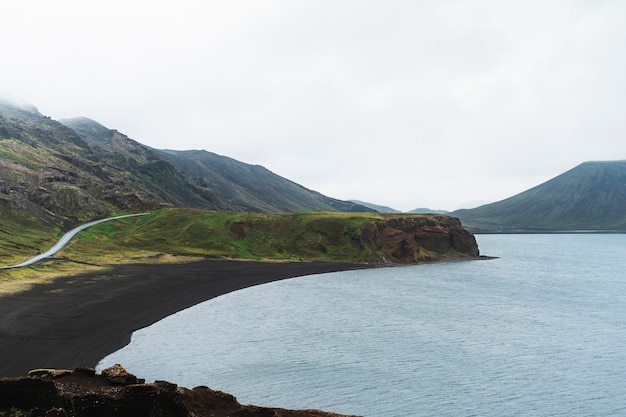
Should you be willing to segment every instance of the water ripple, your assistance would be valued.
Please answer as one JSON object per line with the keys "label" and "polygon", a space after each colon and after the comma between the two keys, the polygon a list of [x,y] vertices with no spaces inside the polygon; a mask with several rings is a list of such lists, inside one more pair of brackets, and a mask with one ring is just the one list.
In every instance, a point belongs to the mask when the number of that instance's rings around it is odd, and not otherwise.
{"label": "water ripple", "polygon": [[319,408],[337,412],[381,417],[450,416],[610,416],[625,415],[626,377],[626,284],[623,274],[626,252],[626,235],[514,235],[506,236],[479,236],[481,252],[502,257],[494,261],[428,265],[412,267],[353,271],[307,277],[250,288],[218,298],[179,313],[133,335],[133,343],[101,361],[100,368],[119,361],[141,377],[167,379],[185,386],[205,385],[235,394],[242,403],[293,408]]}

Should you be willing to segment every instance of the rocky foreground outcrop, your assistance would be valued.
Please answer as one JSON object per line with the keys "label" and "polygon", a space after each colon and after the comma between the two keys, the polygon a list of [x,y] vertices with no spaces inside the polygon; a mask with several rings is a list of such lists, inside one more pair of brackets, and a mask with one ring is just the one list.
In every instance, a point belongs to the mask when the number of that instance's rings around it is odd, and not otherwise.
{"label": "rocky foreground outcrop", "polygon": [[396,263],[414,263],[451,258],[478,258],[480,254],[476,240],[473,234],[463,228],[458,218],[442,215],[431,215],[427,216],[395,217],[373,222],[369,227],[363,229],[362,240],[373,243],[386,261]]}
{"label": "rocky foreground outcrop", "polygon": [[129,373],[119,365],[115,365],[97,374],[92,368],[78,368],[74,370],[38,370],[29,372],[29,377],[19,378],[0,378],[0,417],[61,417],[65,416],[78,417],[112,416],[149,417],[275,417],[342,417],[341,415],[314,410],[289,410],[274,408],[267,408],[239,404],[234,396],[202,386],[191,389],[184,388],[165,381],[157,381],[148,384]]}

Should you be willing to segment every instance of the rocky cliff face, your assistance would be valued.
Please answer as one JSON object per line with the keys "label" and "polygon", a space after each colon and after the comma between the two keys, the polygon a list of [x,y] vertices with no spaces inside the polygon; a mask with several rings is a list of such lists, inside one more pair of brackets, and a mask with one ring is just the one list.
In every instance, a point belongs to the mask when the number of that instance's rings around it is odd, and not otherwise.
{"label": "rocky cliff face", "polygon": [[385,261],[397,263],[413,263],[450,258],[476,258],[480,255],[477,243],[474,236],[463,228],[458,218],[442,215],[433,215],[429,216],[409,217],[395,217],[373,222],[370,226],[363,229],[362,240],[373,242]]}
{"label": "rocky cliff face", "polygon": [[224,417],[228,416],[251,417],[342,417],[337,414],[323,412],[318,410],[303,410],[299,411],[242,405],[231,395],[202,386],[191,389],[183,388],[169,382],[159,381],[149,384],[128,373],[120,364],[104,370],[100,376],[92,369],[77,369],[73,371],[59,370],[45,370],[31,371],[30,376],[22,378],[0,378],[0,416],[90,417],[94,416],[143,417]]}

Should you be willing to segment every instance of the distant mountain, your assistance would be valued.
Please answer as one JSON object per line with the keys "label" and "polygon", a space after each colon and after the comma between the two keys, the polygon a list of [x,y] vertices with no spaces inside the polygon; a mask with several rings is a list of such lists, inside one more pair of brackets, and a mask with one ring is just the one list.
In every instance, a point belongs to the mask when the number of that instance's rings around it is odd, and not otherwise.
{"label": "distant mountain", "polygon": [[113,212],[126,211],[134,212],[165,207],[181,207],[229,211],[273,212],[282,211],[371,211],[364,207],[323,196],[276,175],[267,170],[205,152],[158,151],[141,144],[114,130],[108,129],[93,120],[81,118],[56,121],[39,113],[34,106],[16,105],[8,100],[0,100],[0,215],[4,216],[7,210],[18,216],[65,228],[90,219],[103,217]]}
{"label": "distant mountain", "polygon": [[600,230],[613,231],[626,231],[626,161],[609,161],[607,162],[586,162],[538,186],[504,200],[472,209],[458,210],[450,214],[461,219],[464,225],[478,231],[514,232],[567,231],[577,230],[586,231]]}
{"label": "distant mountain", "polygon": [[400,211],[387,206],[384,206],[371,203],[365,202],[358,200],[349,200],[350,202],[367,207],[378,212],[383,213],[400,213]]}
{"label": "distant mountain", "polygon": [[[364,206],[381,213],[402,213],[402,211],[397,210],[387,206],[384,206],[357,200],[348,200],[354,203]],[[424,213],[441,214],[446,214],[450,212],[443,210],[435,210],[427,208],[416,208],[406,213],[413,213],[420,214]]]}
{"label": "distant mountain", "polygon": [[450,212],[443,210],[435,210],[428,208],[417,208],[412,210],[408,213],[427,213],[446,214]]}

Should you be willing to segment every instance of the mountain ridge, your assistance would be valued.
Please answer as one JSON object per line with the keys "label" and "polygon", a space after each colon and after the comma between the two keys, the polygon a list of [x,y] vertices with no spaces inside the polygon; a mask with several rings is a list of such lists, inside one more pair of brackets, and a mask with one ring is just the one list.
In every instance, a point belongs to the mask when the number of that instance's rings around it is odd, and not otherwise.
{"label": "mountain ridge", "polygon": [[[372,211],[363,206],[325,196],[278,175],[262,166],[247,164],[226,156],[219,155],[205,150],[182,150],[156,149],[139,143],[114,130],[105,127],[93,120],[82,117],[60,121],[71,128],[85,141],[95,146],[117,152],[124,152],[130,155],[138,155],[135,149],[125,152],[124,147],[119,145],[119,137],[124,137],[127,142],[136,144],[134,148],[140,147],[143,154],[166,161],[177,170],[186,175],[189,181],[203,188],[213,194],[212,209],[232,211],[271,212],[332,211]],[[200,204],[193,207],[208,208]]]}
{"label": "mountain ridge", "polygon": [[363,211],[374,211],[361,205],[328,197],[280,176],[262,166],[243,163],[232,158],[220,155],[204,150],[189,150],[181,151],[164,149],[158,151],[170,161],[174,166],[191,176],[202,179],[205,183],[220,189],[222,193],[233,199],[245,199],[254,211],[275,212],[328,211],[342,211],[346,212]]}

